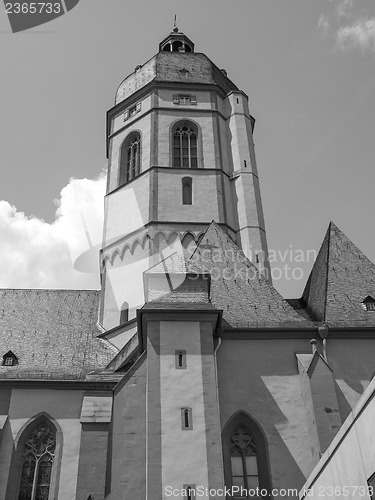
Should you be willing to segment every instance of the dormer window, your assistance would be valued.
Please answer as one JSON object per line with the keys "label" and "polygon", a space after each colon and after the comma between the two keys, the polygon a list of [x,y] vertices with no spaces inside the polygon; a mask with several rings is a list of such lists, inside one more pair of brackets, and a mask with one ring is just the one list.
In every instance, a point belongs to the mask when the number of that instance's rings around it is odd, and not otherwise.
{"label": "dormer window", "polygon": [[3,357],[3,361],[2,365],[5,366],[13,366],[18,365],[18,359],[16,355],[11,351],[8,351]]}
{"label": "dormer window", "polygon": [[363,300],[362,305],[366,311],[371,311],[375,312],[375,300],[373,297],[369,296],[368,296]]}

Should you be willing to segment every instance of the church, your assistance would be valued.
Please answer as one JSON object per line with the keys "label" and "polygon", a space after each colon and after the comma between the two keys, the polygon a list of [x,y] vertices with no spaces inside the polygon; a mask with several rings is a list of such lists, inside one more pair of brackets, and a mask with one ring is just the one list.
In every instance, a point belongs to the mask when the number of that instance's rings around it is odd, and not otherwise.
{"label": "church", "polygon": [[101,290],[0,289],[0,500],[122,500],[295,498],[371,381],[374,370],[375,326],[375,266],[331,221],[301,298],[284,299],[273,286],[253,138],[255,120],[249,112],[248,97],[205,54],[195,51],[194,42],[176,28],[160,42],[157,55],[133,70],[118,86],[114,106],[107,112],[107,142],[108,172],[102,248],[100,254]]}

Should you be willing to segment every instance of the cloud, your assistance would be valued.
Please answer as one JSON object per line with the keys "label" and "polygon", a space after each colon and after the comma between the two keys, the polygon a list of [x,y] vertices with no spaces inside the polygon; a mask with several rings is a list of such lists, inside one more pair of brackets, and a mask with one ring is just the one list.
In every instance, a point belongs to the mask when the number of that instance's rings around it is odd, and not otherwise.
{"label": "cloud", "polygon": [[336,13],[338,17],[350,17],[352,10],[354,6],[354,0],[336,0],[337,5],[336,8]]}
{"label": "cloud", "polygon": [[375,52],[375,18],[369,18],[367,19],[362,19],[358,20],[352,25],[339,28],[337,35],[337,47],[344,50],[355,48],[359,48],[363,53],[367,50]]}
{"label": "cloud", "polygon": [[[0,201],[0,287],[10,288],[99,288],[98,261],[98,251],[101,241],[103,218],[103,198],[105,190],[105,175],[101,174],[97,179],[71,179],[68,185],[62,189],[54,222],[49,224],[38,218],[27,216],[5,201]],[[86,272],[80,272],[76,269],[82,266],[82,262],[86,262]],[[76,265],[80,259],[81,266]]]}
{"label": "cloud", "polygon": [[327,36],[330,30],[330,24],[327,17],[323,14],[322,14],[319,19],[318,22],[318,29],[320,33],[321,33],[323,37]]}
{"label": "cloud", "polygon": [[358,49],[363,53],[367,51],[375,52],[375,28],[374,5],[373,0],[331,0],[326,6],[326,11],[319,16],[317,29],[322,38],[328,38],[334,42],[335,48],[344,51],[352,49]]}

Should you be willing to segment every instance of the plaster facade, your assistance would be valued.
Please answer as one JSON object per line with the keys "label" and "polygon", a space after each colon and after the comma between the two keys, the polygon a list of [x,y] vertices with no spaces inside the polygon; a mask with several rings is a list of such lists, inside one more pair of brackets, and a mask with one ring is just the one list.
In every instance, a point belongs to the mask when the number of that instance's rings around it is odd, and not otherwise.
{"label": "plaster facade", "polygon": [[307,480],[300,492],[300,498],[320,498],[324,496],[329,496],[334,499],[345,497],[351,500],[360,498],[367,499],[373,498],[374,490],[375,458],[374,454],[375,438],[373,430],[373,424],[375,416],[375,402],[374,397],[375,381],[373,378],[355,407],[350,413],[337,434]]}

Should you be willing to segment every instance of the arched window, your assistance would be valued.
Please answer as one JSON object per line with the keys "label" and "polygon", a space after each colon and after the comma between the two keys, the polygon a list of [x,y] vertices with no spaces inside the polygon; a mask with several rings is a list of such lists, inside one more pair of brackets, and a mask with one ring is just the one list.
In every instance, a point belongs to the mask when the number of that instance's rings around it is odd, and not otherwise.
{"label": "arched window", "polygon": [[129,313],[129,304],[126,302],[124,302],[121,307],[120,318],[120,324],[122,324],[128,321]]}
{"label": "arched window", "polygon": [[236,497],[245,498],[250,498],[257,495],[250,493],[255,489],[271,491],[271,487],[266,440],[263,432],[256,422],[243,412],[239,412],[226,425],[223,432],[223,450],[225,473],[225,483],[228,488],[236,485],[240,490]]}
{"label": "arched window", "polygon": [[184,177],[182,180],[182,201],[183,205],[192,205],[192,179],[189,177]]}
{"label": "arched window", "polygon": [[139,132],[133,132],[125,139],[121,147],[120,158],[120,175],[119,184],[120,186],[128,182],[139,175],[140,171],[141,163],[141,140]]}
{"label": "arched window", "polygon": [[247,490],[259,487],[258,469],[257,462],[256,449],[253,436],[249,430],[244,425],[239,425],[235,430],[231,438],[230,460],[231,464],[232,485],[242,487]]}
{"label": "arched window", "polygon": [[178,122],[173,129],[173,167],[180,168],[198,168],[197,143],[197,136],[198,138],[197,128],[193,123],[187,122]]}
{"label": "arched window", "polygon": [[56,441],[56,432],[53,426],[43,421],[34,427],[26,438],[23,450],[21,469],[21,475],[18,500],[48,500],[50,490],[53,462],[55,457]]}

